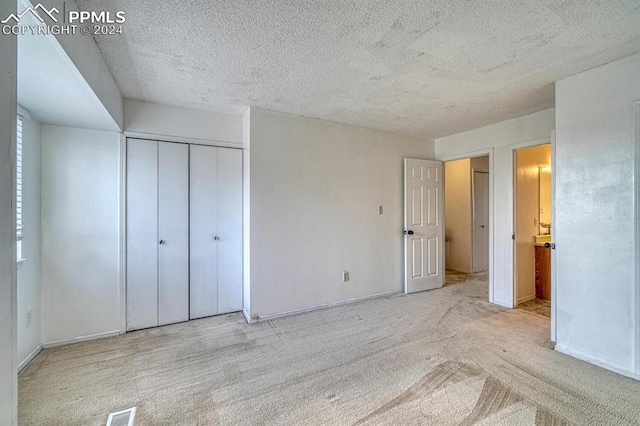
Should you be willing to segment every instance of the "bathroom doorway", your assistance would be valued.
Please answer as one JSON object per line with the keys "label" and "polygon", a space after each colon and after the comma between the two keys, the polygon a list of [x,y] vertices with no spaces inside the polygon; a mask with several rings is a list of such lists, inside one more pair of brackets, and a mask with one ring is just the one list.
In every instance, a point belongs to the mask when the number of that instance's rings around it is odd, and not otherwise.
{"label": "bathroom doorway", "polygon": [[551,219],[552,204],[551,163],[551,144],[545,144],[514,150],[514,261],[515,305],[519,308],[549,318],[551,317],[551,266],[551,252],[552,248],[551,231],[553,225]]}

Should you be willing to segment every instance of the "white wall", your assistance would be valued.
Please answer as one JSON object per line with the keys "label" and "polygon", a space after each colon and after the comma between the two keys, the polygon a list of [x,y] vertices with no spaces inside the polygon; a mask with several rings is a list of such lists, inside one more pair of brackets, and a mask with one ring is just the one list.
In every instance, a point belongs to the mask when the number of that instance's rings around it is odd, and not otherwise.
{"label": "white wall", "polygon": [[176,107],[140,101],[125,99],[124,104],[125,119],[124,130],[128,136],[156,136],[159,140],[176,141],[187,141],[200,143],[242,147],[243,141],[243,117],[227,114]]}
{"label": "white wall", "polygon": [[[16,46],[16,37],[3,35],[0,39],[0,425],[17,425],[17,416],[16,329],[16,260],[15,243],[16,239],[15,218],[15,165],[16,105],[16,77],[17,73]],[[0,16],[6,16],[17,11],[15,2],[3,1],[0,5]]]}
{"label": "white wall", "polygon": [[471,238],[472,234],[471,183],[471,162],[469,158],[445,162],[445,204],[446,268],[467,273],[472,271],[471,258],[472,243]]}
{"label": "white wall", "polygon": [[[251,263],[250,314],[263,318],[378,294],[401,291],[403,283],[403,157],[433,158],[433,142],[330,122],[252,108],[250,115],[250,241]],[[350,270],[351,281],[342,282],[342,270]],[[383,205],[384,215],[378,215],[378,205]]]}
{"label": "white wall", "polygon": [[[123,129],[123,99],[118,87],[93,38],[89,36],[66,34],[59,34],[54,36],[75,66],[119,128]],[[30,1],[33,6],[40,3],[48,9],[55,7],[61,12],[65,11],[78,10],[75,0],[22,0],[21,5]],[[49,23],[54,23],[45,16]]]}
{"label": "white wall", "polygon": [[[41,212],[40,208],[41,200],[40,184],[41,156],[41,126],[36,120],[23,118],[23,149],[22,168],[23,190],[23,226],[22,255],[25,260],[19,265],[18,272],[17,317],[18,327],[18,344],[17,351],[19,364],[23,366],[26,360],[40,348],[41,342],[41,308],[40,285],[41,241],[40,234]],[[26,325],[26,313],[31,311],[31,325]]]}
{"label": "white wall", "polygon": [[120,298],[121,294],[120,273],[120,135],[116,133],[42,125],[42,251],[42,332],[44,345],[77,340],[91,336],[117,333],[120,329]]}
{"label": "white wall", "polygon": [[493,194],[493,216],[491,226],[494,241],[492,274],[491,280],[493,281],[492,292],[489,296],[492,302],[508,307],[514,306],[513,278],[513,242],[511,238],[513,231],[512,177],[513,169],[513,147],[530,141],[549,141],[552,130],[555,126],[555,112],[553,108],[539,112],[435,140],[435,158],[441,160],[455,158],[461,158],[481,152],[491,152],[492,158],[491,182]]}
{"label": "white wall", "polygon": [[634,209],[634,179],[639,167],[635,155],[637,149],[634,132],[638,132],[634,114],[634,103],[640,101],[640,54],[558,81],[556,87],[556,212],[555,221],[557,304],[557,349],[583,358],[626,374],[640,373],[635,365],[636,349],[634,343],[637,336],[636,273]]}

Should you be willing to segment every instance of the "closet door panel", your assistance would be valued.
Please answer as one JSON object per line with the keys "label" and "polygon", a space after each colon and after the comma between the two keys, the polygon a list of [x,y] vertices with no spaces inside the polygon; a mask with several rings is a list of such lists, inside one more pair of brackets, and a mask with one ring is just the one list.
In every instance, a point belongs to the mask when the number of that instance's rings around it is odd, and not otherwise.
{"label": "closet door panel", "polygon": [[217,148],[197,145],[191,145],[190,150],[190,318],[194,319],[218,314],[218,285],[217,278],[218,247],[216,222],[217,212]]}
{"label": "closet door panel", "polygon": [[242,299],[243,295],[242,282],[242,150],[225,148],[218,148],[218,234],[220,238],[218,242],[218,313],[232,312],[242,310]]}
{"label": "closet door panel", "polygon": [[168,142],[159,142],[158,151],[158,285],[158,317],[160,325],[189,320],[189,272],[188,268],[189,256],[189,202],[188,145]]}
{"label": "closet door panel", "polygon": [[158,290],[157,286],[158,276],[158,227],[157,216],[158,200],[157,196],[158,190],[158,143],[154,141],[127,139],[127,180],[126,184],[127,196],[126,216],[127,260],[126,270],[127,286],[127,330],[133,330],[151,327],[158,325]]}

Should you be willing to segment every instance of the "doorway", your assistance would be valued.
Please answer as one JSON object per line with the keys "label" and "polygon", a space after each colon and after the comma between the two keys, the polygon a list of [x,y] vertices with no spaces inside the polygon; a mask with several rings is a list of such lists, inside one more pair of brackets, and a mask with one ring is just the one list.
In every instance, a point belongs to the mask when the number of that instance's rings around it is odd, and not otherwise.
{"label": "doorway", "polygon": [[519,308],[549,318],[551,317],[551,228],[552,192],[551,177],[551,144],[540,145],[514,150],[514,265],[515,305]]}
{"label": "doorway", "polygon": [[488,154],[474,157],[469,157],[445,162],[445,246],[447,277],[447,283],[457,283],[466,281],[470,279],[484,281],[488,285],[488,275],[490,259],[490,163]]}

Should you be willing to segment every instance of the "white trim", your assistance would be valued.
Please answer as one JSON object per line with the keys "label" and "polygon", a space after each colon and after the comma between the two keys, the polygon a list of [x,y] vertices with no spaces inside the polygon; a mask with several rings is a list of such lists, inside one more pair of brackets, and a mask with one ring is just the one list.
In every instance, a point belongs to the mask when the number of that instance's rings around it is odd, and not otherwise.
{"label": "white trim", "polygon": [[463,274],[475,274],[472,272],[467,270],[463,270],[459,268],[446,268],[447,270]]}
{"label": "white trim", "polygon": [[249,313],[245,310],[243,308],[242,313],[247,323],[251,324],[252,322],[250,318],[250,317]]}
{"label": "white trim", "polygon": [[554,349],[558,352],[571,357],[576,358],[580,360],[599,367],[627,377],[634,378],[636,377],[633,372],[616,366],[605,361],[599,359],[568,348],[560,345],[556,344]]}
{"label": "white trim", "polygon": [[634,377],[640,381],[640,317],[639,313],[640,307],[640,227],[639,223],[640,217],[640,101],[634,102],[634,120],[635,134],[634,155],[635,159],[634,176],[635,187],[634,196],[635,232],[634,257],[635,261],[634,276],[634,285],[632,290],[634,303],[633,316],[633,324],[635,329],[633,335],[633,344],[632,348],[636,351],[631,355],[634,362],[635,373]]}
{"label": "white trim", "polygon": [[[556,244],[556,226],[552,226],[556,223],[556,188],[555,184],[556,180],[556,138],[555,129],[553,129],[550,136],[551,142],[551,225],[551,241]],[[551,253],[551,306],[550,317],[551,334],[550,338],[554,344],[557,340],[557,300],[556,261],[556,250],[552,248]]]}
{"label": "white trim", "polygon": [[21,117],[26,119],[31,120],[32,118],[30,111],[19,105],[17,105],[17,115],[21,116]]}
{"label": "white trim", "polygon": [[19,364],[17,370],[19,374],[43,349],[43,345],[41,344],[40,344]]}
{"label": "white trim", "polygon": [[111,337],[121,335],[120,330],[116,330],[108,332],[93,334],[94,335],[81,336],[73,339],[69,339],[50,342],[43,343],[42,345],[43,349],[60,346],[88,341],[95,340],[103,338]]}
{"label": "white trim", "polygon": [[492,154],[494,148],[488,148],[474,151],[456,154],[436,159],[436,160],[440,161],[445,162],[463,159],[480,157]]}
{"label": "white trim", "polygon": [[[391,296],[393,295],[404,294],[404,290],[398,290],[394,291],[383,293],[340,301],[313,307],[271,314],[265,316],[261,316],[257,319],[249,319],[248,322],[252,323],[264,321],[296,315],[302,314],[334,307],[345,305],[363,301]],[[411,294],[408,294],[409,297]]]}
{"label": "white trim", "polygon": [[523,303],[536,299],[536,297],[535,292],[534,294],[526,296],[521,299],[518,300],[516,306],[517,308],[517,305]]}
{"label": "white trim", "polygon": [[121,133],[119,147],[120,162],[119,185],[119,204],[118,208],[119,216],[119,246],[120,250],[119,257],[120,272],[119,276],[120,306],[120,334],[126,333],[126,326],[127,322],[126,311],[126,260],[126,253],[127,248],[126,243],[126,149],[127,145],[125,136]]}
{"label": "white trim", "polygon": [[[494,147],[484,148],[484,149],[461,153],[440,158],[436,158],[436,160],[444,162],[452,161],[462,159],[480,157],[489,155],[489,224],[490,228],[489,237],[489,279],[488,302],[513,309],[513,306],[507,306],[501,303],[495,302],[495,285],[494,244],[494,235],[496,228],[494,221],[495,204],[494,206],[495,193],[494,182],[495,182],[494,159]],[[445,187],[446,189],[446,180]]]}
{"label": "white trim", "polygon": [[142,132],[125,131],[124,134],[127,138],[143,139],[148,140],[172,142],[180,143],[195,144],[211,146],[237,148],[243,149],[243,142],[238,142],[217,140],[185,137],[173,136],[150,133]]}

